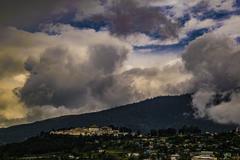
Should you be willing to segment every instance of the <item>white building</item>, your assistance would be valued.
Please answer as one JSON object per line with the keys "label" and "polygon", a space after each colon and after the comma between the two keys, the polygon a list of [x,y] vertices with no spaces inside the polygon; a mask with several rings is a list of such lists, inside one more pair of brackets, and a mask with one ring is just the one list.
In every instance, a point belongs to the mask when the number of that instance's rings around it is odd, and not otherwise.
{"label": "white building", "polygon": [[191,160],[216,160],[218,159],[214,156],[213,152],[207,151],[202,151],[199,155],[193,156]]}
{"label": "white building", "polygon": [[179,160],[180,159],[180,155],[178,154],[174,154],[170,156],[170,160]]}

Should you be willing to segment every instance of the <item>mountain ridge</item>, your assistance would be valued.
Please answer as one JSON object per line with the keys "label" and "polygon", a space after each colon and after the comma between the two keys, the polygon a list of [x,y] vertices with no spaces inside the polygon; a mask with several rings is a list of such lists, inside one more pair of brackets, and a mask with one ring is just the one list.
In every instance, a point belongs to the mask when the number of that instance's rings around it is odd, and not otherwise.
{"label": "mountain ridge", "polygon": [[3,128],[0,129],[0,143],[9,143],[22,141],[26,139],[37,135],[41,132],[45,132],[56,129],[76,127],[81,127],[88,126],[94,124],[101,126],[112,125],[120,127],[127,127],[136,130],[148,131],[152,129],[177,128],[176,129],[180,128],[185,125],[191,125],[196,126],[205,131],[224,131],[234,129],[235,125],[231,125],[218,124],[210,120],[206,119],[197,119],[193,116],[194,111],[191,104],[191,94],[184,94],[186,95],[174,96],[167,96],[157,97],[149,99],[139,102],[125,105],[97,112],[87,113],[79,115],[70,115],[58,117],[36,122]]}

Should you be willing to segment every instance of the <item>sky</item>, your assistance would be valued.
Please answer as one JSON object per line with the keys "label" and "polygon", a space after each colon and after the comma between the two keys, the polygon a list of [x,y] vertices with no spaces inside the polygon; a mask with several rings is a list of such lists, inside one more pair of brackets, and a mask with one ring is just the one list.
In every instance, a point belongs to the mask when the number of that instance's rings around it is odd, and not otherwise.
{"label": "sky", "polygon": [[[0,127],[6,127],[17,124],[28,123],[58,116],[94,112],[158,96],[193,93],[193,105],[195,113],[195,118],[207,118],[219,123],[225,124],[229,123],[240,124],[240,92],[236,90],[240,85],[240,29],[240,0],[234,0],[43,0],[39,1],[25,0],[0,0]],[[230,96],[228,101],[218,104],[213,103],[214,96],[219,93]]]}

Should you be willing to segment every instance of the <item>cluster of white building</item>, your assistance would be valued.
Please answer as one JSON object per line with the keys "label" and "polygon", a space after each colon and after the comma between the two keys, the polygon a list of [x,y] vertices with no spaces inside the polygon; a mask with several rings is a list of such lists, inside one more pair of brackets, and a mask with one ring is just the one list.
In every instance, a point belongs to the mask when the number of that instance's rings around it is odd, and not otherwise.
{"label": "cluster of white building", "polygon": [[[213,152],[209,151],[201,151],[201,152],[192,157],[191,160],[217,160],[217,158],[215,157]],[[178,154],[174,154],[170,156],[170,159],[173,160],[180,160],[180,155]]]}
{"label": "cluster of white building", "polygon": [[213,152],[207,151],[204,151],[200,152],[200,154],[192,157],[192,160],[216,160],[218,159],[214,156]]}
{"label": "cluster of white building", "polygon": [[118,130],[113,129],[109,127],[103,127],[91,126],[93,127],[85,128],[87,127],[81,128],[76,128],[65,130],[51,131],[50,134],[59,135],[63,135],[80,136],[96,136],[109,135],[116,136],[125,135],[129,134],[125,132],[121,132]]}

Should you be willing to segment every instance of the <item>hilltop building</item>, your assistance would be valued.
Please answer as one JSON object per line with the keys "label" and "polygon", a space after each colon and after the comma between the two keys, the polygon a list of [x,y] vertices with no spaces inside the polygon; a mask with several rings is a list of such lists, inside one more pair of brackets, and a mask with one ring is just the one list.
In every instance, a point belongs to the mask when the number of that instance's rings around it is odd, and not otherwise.
{"label": "hilltop building", "polygon": [[214,156],[213,152],[209,151],[203,151],[201,152],[199,153],[201,154],[194,156],[193,156],[191,160],[216,160],[218,159]]}
{"label": "hilltop building", "polygon": [[113,129],[109,127],[102,127],[92,126],[88,128],[84,127],[85,128],[76,128],[65,130],[51,131],[50,134],[57,135],[63,135],[80,136],[96,136],[109,135],[118,136],[123,135],[127,135],[128,133],[118,131],[120,130]]}

